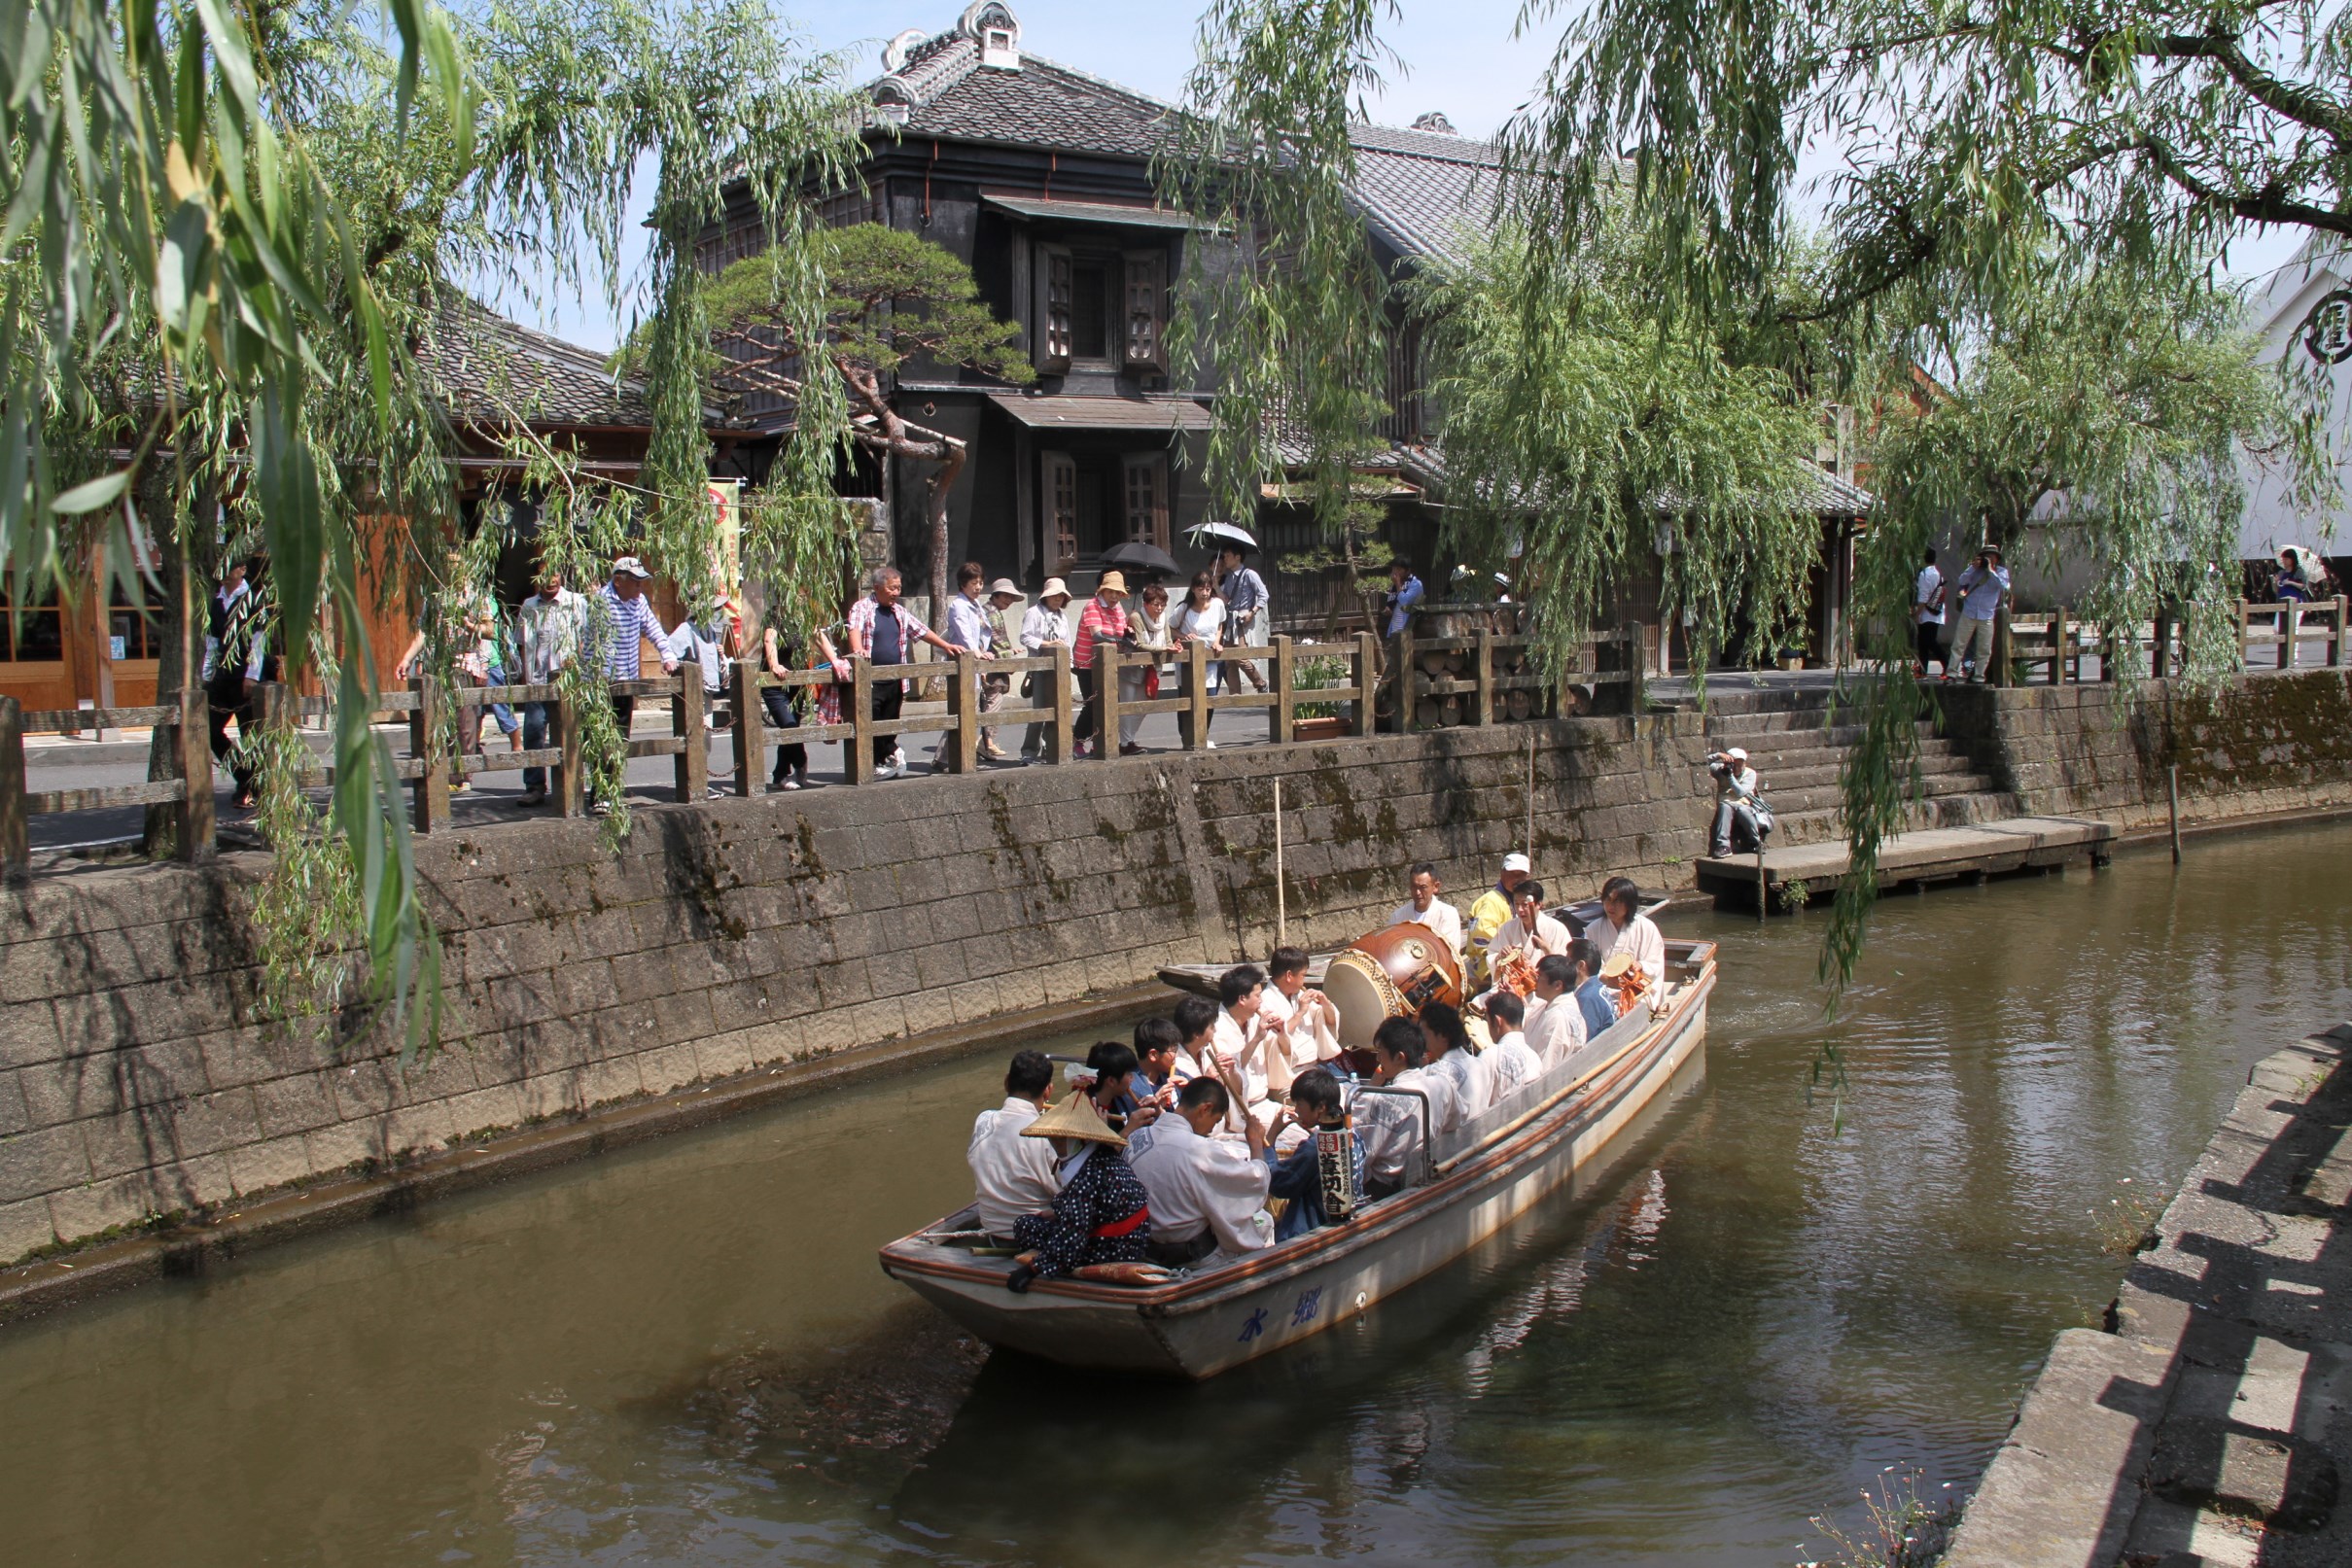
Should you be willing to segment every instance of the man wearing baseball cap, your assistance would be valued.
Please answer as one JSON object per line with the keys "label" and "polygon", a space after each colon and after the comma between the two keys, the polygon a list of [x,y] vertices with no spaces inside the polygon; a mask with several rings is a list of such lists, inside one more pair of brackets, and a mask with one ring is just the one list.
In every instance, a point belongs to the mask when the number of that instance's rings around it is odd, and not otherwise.
{"label": "man wearing baseball cap", "polygon": [[[674,675],[678,669],[644,586],[652,576],[636,556],[624,555],[614,561],[609,581],[598,590],[599,609],[597,615],[605,641],[608,680],[632,681],[642,678],[643,645],[649,644],[660,659],[663,675]],[[624,744],[630,732],[636,697],[629,695],[612,694],[609,699]],[[598,801],[595,808],[600,812],[610,809],[610,802]]]}
{"label": "man wearing baseball cap", "polygon": [[1469,959],[1476,971],[1474,979],[1482,991],[1488,979],[1487,944],[1513,918],[1517,889],[1531,876],[1531,860],[1526,853],[1513,852],[1505,855],[1497,884],[1480,896],[1471,907],[1468,925],[1464,934]]}
{"label": "man wearing baseball cap", "polygon": [[1736,852],[1746,853],[1761,850],[1765,836],[1771,831],[1772,819],[1760,796],[1760,780],[1744,749],[1735,747],[1709,756],[1709,770],[1717,785],[1717,805],[1710,837],[1710,854],[1720,859]]}

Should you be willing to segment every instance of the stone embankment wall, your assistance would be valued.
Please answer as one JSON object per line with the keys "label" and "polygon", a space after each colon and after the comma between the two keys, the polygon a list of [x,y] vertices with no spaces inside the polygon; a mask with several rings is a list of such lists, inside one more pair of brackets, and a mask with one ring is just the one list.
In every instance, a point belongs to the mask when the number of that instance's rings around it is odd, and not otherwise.
{"label": "stone embankment wall", "polygon": [[2189,823],[2352,804],[2352,670],[2311,670],[2297,674],[2245,676],[2216,690],[2199,690],[2178,680],[2145,681],[2127,695],[2109,685],[1945,688],[1945,732],[1967,747],[1975,762],[2032,814],[2096,814],[2131,830],[2167,821],[2167,767],[2178,764],[2182,820]]}
{"label": "stone embankment wall", "polygon": [[419,841],[417,862],[444,938],[444,1048],[405,1072],[383,1028],[333,1045],[257,1018],[254,944],[242,911],[259,857],[237,856],[210,871],[149,865],[60,876],[0,893],[0,1261],[129,1226],[609,1103],[948,1027],[1022,1015],[1148,981],[1161,963],[1263,957],[1275,937],[1274,782],[1282,781],[1289,933],[1309,943],[1353,936],[1402,900],[1402,865],[1430,858],[1457,893],[1474,892],[1525,838],[1532,742],[1536,863],[1562,892],[1590,892],[1610,872],[1678,886],[1702,845],[1709,793],[1698,716],[1667,714],[1209,752],[646,809],[616,854],[590,822],[534,821]]}
{"label": "stone embankment wall", "polygon": [[[417,862],[444,938],[445,1045],[419,1068],[404,1071],[382,1028],[330,1044],[256,1017],[255,952],[243,910],[259,858],[239,855],[206,871],[160,865],[62,875],[0,892],[0,1260],[353,1169],[380,1168],[484,1134],[797,1061],[1000,1018],[1018,1028],[1054,1007],[1147,982],[1161,963],[1264,956],[1276,929],[1274,785],[1282,784],[1285,907],[1292,940],[1319,946],[1354,936],[1402,901],[1402,867],[1431,859],[1457,899],[1474,894],[1532,827],[1535,865],[1556,894],[1586,894],[1619,871],[1652,888],[1687,886],[1712,805],[1702,716],[1686,713],[1449,730],[1419,736],[1168,755],[642,810],[627,844],[609,852],[594,822],[535,821],[420,841]],[[2162,820],[2166,736],[2176,743],[2191,816],[2352,799],[2352,711],[2342,674],[2253,679],[2213,705],[2173,697],[2165,726],[2121,717],[2100,688],[1951,693],[1947,725],[2026,808]]]}

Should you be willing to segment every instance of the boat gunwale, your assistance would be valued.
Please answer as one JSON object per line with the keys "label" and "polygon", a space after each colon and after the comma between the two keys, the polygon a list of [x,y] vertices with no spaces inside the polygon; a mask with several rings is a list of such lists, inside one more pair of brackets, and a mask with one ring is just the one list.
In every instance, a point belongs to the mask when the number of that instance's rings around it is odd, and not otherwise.
{"label": "boat gunwale", "polygon": [[[1134,1309],[1145,1320],[1207,1308],[1232,1294],[1246,1294],[1392,1237],[1398,1231],[1461,1199],[1504,1167],[1522,1163],[1572,1132],[1577,1120],[1650,1068],[1659,1050],[1680,1036],[1715,986],[1712,966],[1703,968],[1672,1009],[1575,1084],[1563,1086],[1546,1105],[1529,1112],[1518,1127],[1435,1180],[1405,1193],[1369,1226],[1329,1226],[1212,1272],[1151,1286],[1117,1286],[1078,1280],[1037,1280],[1030,1291],[1077,1306],[1108,1306]],[[929,1227],[884,1245],[879,1256],[885,1272],[897,1279],[900,1270],[939,1279],[1002,1288],[1003,1272],[897,1250],[921,1241]]]}

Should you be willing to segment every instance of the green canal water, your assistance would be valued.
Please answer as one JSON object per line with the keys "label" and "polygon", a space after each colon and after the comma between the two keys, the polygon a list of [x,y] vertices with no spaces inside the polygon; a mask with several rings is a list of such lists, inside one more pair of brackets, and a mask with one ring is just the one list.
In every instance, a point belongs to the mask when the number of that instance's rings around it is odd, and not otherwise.
{"label": "green canal water", "polygon": [[[2107,1246],[2139,1196],[2168,1193],[2203,1145],[2254,1059],[2352,1013],[2352,832],[2318,829],[2194,843],[2186,869],[2141,854],[2104,871],[1905,897],[1880,905],[1863,980],[1843,1022],[1825,1026],[1811,978],[1822,917],[1773,923],[1693,913],[1667,924],[1724,943],[1705,1066],[1609,1168],[1449,1273],[1310,1345],[1196,1389],[1086,1379],[981,1354],[879,1274],[874,1248],[965,1197],[964,1139],[1002,1069],[994,1051],[351,1229],[0,1331],[0,1559],[24,1565],[492,1564],[1238,1563],[1343,1555],[1431,1563],[1787,1564],[1821,1548],[1810,1515],[1851,1512],[1858,1489],[1888,1465],[1921,1466],[1931,1487],[1972,1485],[2056,1330],[2095,1322],[2124,1265]],[[1842,1131],[1804,1085],[1823,1040],[1843,1045],[1852,1079]]]}

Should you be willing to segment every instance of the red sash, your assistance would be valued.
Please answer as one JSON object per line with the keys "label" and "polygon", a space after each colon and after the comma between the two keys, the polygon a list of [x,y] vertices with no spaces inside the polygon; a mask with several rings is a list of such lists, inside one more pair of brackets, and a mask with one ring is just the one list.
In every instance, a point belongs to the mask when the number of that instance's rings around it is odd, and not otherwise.
{"label": "red sash", "polygon": [[1141,1207],[1125,1219],[1097,1227],[1092,1233],[1093,1238],[1106,1239],[1121,1237],[1132,1234],[1148,1221],[1148,1207]]}

